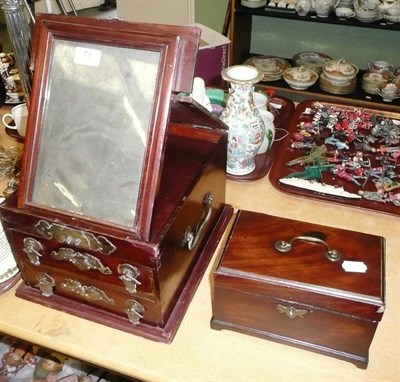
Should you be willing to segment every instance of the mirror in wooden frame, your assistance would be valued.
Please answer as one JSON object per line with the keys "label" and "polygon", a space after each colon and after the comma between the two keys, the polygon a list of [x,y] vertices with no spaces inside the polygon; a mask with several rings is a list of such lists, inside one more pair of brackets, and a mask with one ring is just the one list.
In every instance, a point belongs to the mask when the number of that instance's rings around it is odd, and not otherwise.
{"label": "mirror in wooden frame", "polygon": [[192,78],[195,62],[193,51],[197,49],[200,31],[194,27],[173,27],[131,23],[115,20],[109,21],[50,15],[42,15],[38,17],[33,45],[35,70],[18,202],[20,207],[53,211],[58,213],[124,229],[137,234],[138,238],[146,240],[149,234],[153,206],[162,166],[163,150],[172,92],[189,90],[187,77]]}

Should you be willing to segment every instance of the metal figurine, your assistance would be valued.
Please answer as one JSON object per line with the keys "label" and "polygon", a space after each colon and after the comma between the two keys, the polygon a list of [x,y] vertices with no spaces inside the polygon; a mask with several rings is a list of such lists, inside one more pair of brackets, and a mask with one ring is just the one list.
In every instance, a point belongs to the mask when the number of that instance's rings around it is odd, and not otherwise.
{"label": "metal figurine", "polygon": [[322,179],[322,172],[325,171],[332,169],[335,166],[331,164],[326,164],[322,165],[316,164],[318,165],[306,166],[304,171],[302,172],[298,172],[292,173],[285,177],[286,178],[294,178],[310,180],[314,180],[321,181]]}
{"label": "metal figurine", "polygon": [[312,148],[309,154],[295,159],[286,163],[287,166],[290,166],[298,164],[303,165],[307,163],[318,164],[327,164],[326,153],[327,153],[327,149],[325,145],[323,145]]}
{"label": "metal figurine", "polygon": [[26,4],[24,0],[0,0],[0,4],[3,11],[15,58],[21,82],[21,84],[25,94],[25,101],[29,106],[32,80],[32,74],[30,68],[30,55],[31,33],[30,24],[28,21],[24,11],[26,7]]}

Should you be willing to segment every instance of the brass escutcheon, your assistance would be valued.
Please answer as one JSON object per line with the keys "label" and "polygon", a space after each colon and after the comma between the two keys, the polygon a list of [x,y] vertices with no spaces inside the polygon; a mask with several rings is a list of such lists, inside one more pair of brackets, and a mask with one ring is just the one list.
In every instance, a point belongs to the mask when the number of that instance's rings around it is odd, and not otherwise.
{"label": "brass escutcheon", "polygon": [[279,312],[284,314],[291,319],[297,317],[302,318],[306,315],[314,312],[303,309],[298,309],[292,306],[286,306],[279,304],[276,307]]}

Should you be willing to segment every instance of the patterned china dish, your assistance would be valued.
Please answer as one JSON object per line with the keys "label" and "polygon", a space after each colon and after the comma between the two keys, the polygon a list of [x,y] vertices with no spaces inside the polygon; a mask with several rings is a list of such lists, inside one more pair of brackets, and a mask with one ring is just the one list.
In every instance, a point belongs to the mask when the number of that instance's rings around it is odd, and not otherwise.
{"label": "patterned china dish", "polygon": [[321,53],[315,52],[301,52],[294,55],[292,59],[295,66],[301,66],[309,68],[313,70],[318,73],[318,74],[322,72],[322,67],[324,64],[333,59],[329,56]]}
{"label": "patterned china dish", "polygon": [[298,90],[304,90],[315,84],[318,78],[318,74],[313,70],[303,66],[298,67],[287,68],[283,74],[283,78],[288,85],[292,88]]}
{"label": "patterned china dish", "polygon": [[367,72],[363,74],[361,81],[361,86],[363,90],[367,93],[372,95],[377,94],[378,88],[382,85],[387,83],[389,79],[389,77],[387,74],[383,73],[369,72]]}
{"label": "patterned china dish", "polygon": [[348,62],[342,58],[338,60],[333,60],[326,62],[323,66],[323,73],[325,78],[332,83],[337,84],[345,84],[351,82],[356,76],[359,70],[357,66],[353,64]]}
{"label": "patterned china dish", "polygon": [[380,85],[377,91],[377,95],[378,94],[382,97],[384,102],[391,102],[396,99],[400,98],[400,83],[394,83],[390,82],[385,84]]}
{"label": "patterned china dish", "polygon": [[271,56],[254,56],[244,62],[245,65],[253,66],[263,73],[264,77],[263,77],[262,81],[277,81],[281,79],[284,71],[291,66],[290,62],[285,59],[279,57]]}

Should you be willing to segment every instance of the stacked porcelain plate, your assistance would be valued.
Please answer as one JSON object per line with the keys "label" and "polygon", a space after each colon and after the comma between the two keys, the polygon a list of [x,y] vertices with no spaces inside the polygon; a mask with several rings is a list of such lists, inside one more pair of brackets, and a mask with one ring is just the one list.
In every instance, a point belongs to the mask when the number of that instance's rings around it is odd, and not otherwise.
{"label": "stacked porcelain plate", "polygon": [[323,64],[333,59],[331,57],[325,54],[316,52],[300,52],[293,56],[292,60],[295,66],[301,66],[306,67],[320,74],[322,72],[322,68]]}
{"label": "stacked porcelain plate", "polygon": [[254,56],[244,62],[244,64],[256,67],[256,68],[264,74],[262,81],[266,81],[269,82],[281,80],[284,72],[287,68],[291,67],[290,62],[285,59],[279,57],[271,56]]}
{"label": "stacked porcelain plate", "polygon": [[246,7],[253,8],[258,8],[266,6],[266,0],[241,0],[241,5]]}
{"label": "stacked porcelain plate", "polygon": [[355,17],[359,22],[369,23],[374,22],[381,19],[382,17],[381,13],[378,6],[381,3],[377,0],[376,1],[372,0],[367,0],[365,1],[354,1],[354,7]]}
{"label": "stacked porcelain plate", "polygon": [[339,8],[342,7],[352,9],[354,9],[354,0],[339,0],[339,2],[335,8]]}
{"label": "stacked porcelain plate", "polygon": [[357,82],[357,75],[359,70],[357,66],[342,59],[337,60],[333,60],[326,62],[323,66],[323,71],[320,76],[319,83],[320,88],[328,93],[341,95],[346,94],[350,94],[355,90]]}

